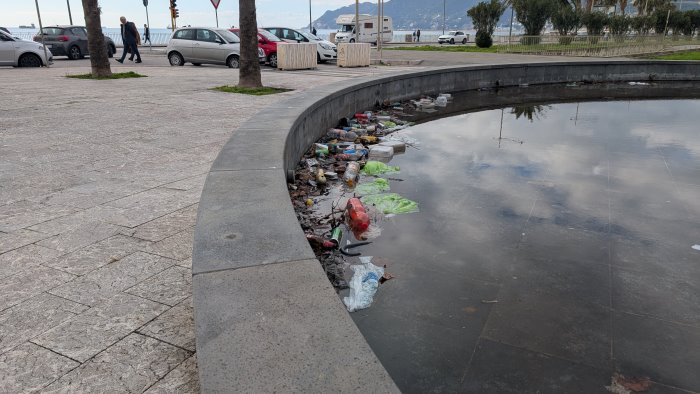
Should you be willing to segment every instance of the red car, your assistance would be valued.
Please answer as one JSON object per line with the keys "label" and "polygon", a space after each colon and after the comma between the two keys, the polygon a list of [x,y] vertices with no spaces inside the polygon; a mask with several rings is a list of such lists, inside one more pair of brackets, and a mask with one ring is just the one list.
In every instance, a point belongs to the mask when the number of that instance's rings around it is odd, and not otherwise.
{"label": "red car", "polygon": [[[265,54],[266,60],[272,68],[277,68],[277,43],[283,41],[268,31],[259,28],[258,33],[258,46],[263,50]],[[228,30],[240,37],[240,29],[236,28],[230,29]]]}

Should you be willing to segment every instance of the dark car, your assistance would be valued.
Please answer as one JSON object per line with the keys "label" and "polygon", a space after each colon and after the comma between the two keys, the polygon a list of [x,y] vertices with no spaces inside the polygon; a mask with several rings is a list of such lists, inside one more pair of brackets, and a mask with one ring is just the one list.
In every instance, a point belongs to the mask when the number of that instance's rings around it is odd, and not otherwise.
{"label": "dark car", "polygon": [[[88,38],[86,28],[82,26],[55,26],[51,27],[44,27],[41,32],[33,37],[33,41],[42,42],[42,33],[44,43],[54,56],[66,56],[72,60],[82,59],[84,56],[89,55],[88,42]],[[104,37],[108,55],[111,59],[116,52],[116,47],[112,39]]]}

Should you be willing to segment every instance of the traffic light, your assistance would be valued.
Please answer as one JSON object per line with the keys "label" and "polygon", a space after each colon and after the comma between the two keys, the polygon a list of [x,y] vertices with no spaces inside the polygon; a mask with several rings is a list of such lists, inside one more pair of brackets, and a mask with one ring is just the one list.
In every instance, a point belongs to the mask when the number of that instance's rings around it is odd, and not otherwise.
{"label": "traffic light", "polygon": [[170,0],[170,8],[172,9],[176,8],[176,0]]}
{"label": "traffic light", "polygon": [[179,10],[175,9],[174,12],[175,10],[175,16],[173,17],[178,18],[179,18]]}
{"label": "traffic light", "polygon": [[176,18],[176,9],[172,8],[170,8],[171,16],[171,18]]}

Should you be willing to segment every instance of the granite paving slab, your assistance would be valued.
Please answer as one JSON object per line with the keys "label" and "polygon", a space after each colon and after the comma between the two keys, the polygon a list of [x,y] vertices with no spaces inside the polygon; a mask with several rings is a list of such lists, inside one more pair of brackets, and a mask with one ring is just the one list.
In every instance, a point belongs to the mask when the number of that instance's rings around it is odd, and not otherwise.
{"label": "granite paving slab", "polygon": [[37,392],[60,377],[79,366],[79,363],[31,343],[26,343],[6,353],[0,355],[0,391],[5,393]]}
{"label": "granite paving slab", "polygon": [[164,216],[157,218],[152,221],[143,224],[129,231],[129,235],[146,240],[156,242],[176,234],[187,228],[195,226],[198,203]]}
{"label": "granite paving slab", "polygon": [[167,374],[191,355],[191,353],[160,341],[137,334],[132,334],[125,338],[47,387],[43,392],[48,393],[107,392],[141,393]]}
{"label": "granite paving slab", "polygon": [[48,261],[45,265],[71,273],[75,275],[84,275],[108,264],[113,263],[135,252],[140,248],[145,246],[148,242],[140,239],[118,234],[111,237],[70,253],[63,255],[59,258]]}
{"label": "granite paving slab", "polygon": [[0,353],[7,351],[40,334],[70,319],[87,310],[87,306],[45,293],[43,293],[0,313]]}
{"label": "granite paving slab", "polygon": [[0,280],[0,312],[31,298],[45,291],[49,290],[73,279],[75,276],[71,274],[51,268],[42,266],[37,266],[12,275],[8,276]]}
{"label": "granite paving slab", "polygon": [[120,232],[121,227],[101,222],[94,222],[92,223],[86,223],[75,229],[43,240],[38,243],[39,245],[55,249],[64,252],[70,252],[110,237]]}
{"label": "granite paving slab", "polygon": [[120,260],[110,263],[71,282],[50,291],[51,293],[83,304],[92,306],[105,301],[122,291],[127,289],[174,265],[175,261],[155,255],[142,252],[136,252]]}
{"label": "granite paving slab", "polygon": [[177,260],[183,260],[192,256],[192,247],[194,227],[191,227],[174,235],[157,242],[149,245],[143,249],[144,251]]}
{"label": "granite paving slab", "polygon": [[39,265],[50,261],[61,255],[61,252],[36,245],[29,245],[1,254],[0,255],[0,279],[17,273],[24,270],[35,267]]}
{"label": "granite paving slab", "polygon": [[124,292],[171,306],[174,306],[187,297],[192,291],[191,285],[192,281],[192,276],[191,269],[177,266],[173,266],[162,271],[126,290]]}
{"label": "granite paving slab", "polygon": [[4,253],[21,247],[27,245],[31,244],[48,237],[48,235],[39,232],[27,230],[18,230],[8,233],[0,232],[0,253]]}
{"label": "granite paving slab", "polygon": [[[76,212],[78,209],[60,205],[49,205],[38,203],[32,203],[21,212],[10,215],[0,219],[0,231],[9,232],[28,227],[32,225],[63,216]],[[15,203],[20,204],[21,202]]]}
{"label": "granite paving slab", "polygon": [[107,348],[147,322],[169,309],[167,306],[127,294],[122,293],[72,319],[54,328],[31,340],[34,343],[75,360],[84,362]]}
{"label": "granite paving slab", "polygon": [[99,205],[81,211],[58,218],[46,221],[29,227],[32,230],[52,235],[56,235],[76,230],[87,224],[92,224],[107,223],[114,218],[124,214],[124,210],[119,208],[112,207],[104,205]]}
{"label": "granite paving slab", "polygon": [[156,318],[138,330],[139,333],[158,339],[170,344],[178,346],[191,351],[195,351],[195,339],[193,309],[191,296]]}
{"label": "granite paving slab", "polygon": [[144,393],[148,394],[191,394],[200,393],[200,387],[197,373],[196,354],[186,360],[162,379],[155,384]]}

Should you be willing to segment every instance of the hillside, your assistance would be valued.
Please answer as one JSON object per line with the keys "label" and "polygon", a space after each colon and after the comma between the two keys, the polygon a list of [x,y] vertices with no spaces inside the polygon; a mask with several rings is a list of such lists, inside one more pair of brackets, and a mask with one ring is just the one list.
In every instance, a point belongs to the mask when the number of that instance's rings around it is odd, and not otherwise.
{"label": "hillside", "polygon": [[[414,30],[418,28],[426,30],[441,30],[443,22],[443,1],[409,0],[389,0],[384,3],[385,15],[393,17],[394,29],[401,30]],[[445,0],[446,14],[446,29],[463,29],[471,27],[471,20],[466,16],[466,11],[478,2],[478,0]],[[314,22],[316,27],[322,29],[333,29],[337,27],[335,20],[339,14],[355,14],[355,6],[353,4],[332,11],[328,11]],[[360,4],[360,14],[366,14],[377,15],[377,7],[376,3],[365,2]]]}

